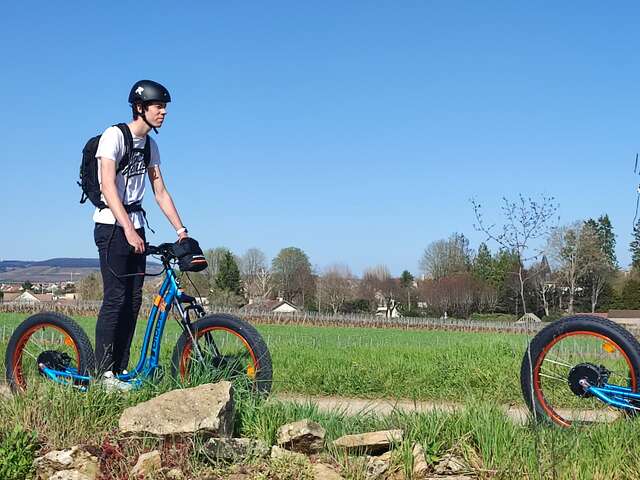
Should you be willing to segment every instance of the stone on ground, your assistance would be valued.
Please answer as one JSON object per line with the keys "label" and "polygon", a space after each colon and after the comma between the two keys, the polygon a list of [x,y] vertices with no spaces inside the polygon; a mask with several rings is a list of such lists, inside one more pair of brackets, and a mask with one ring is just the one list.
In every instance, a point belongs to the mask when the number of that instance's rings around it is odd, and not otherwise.
{"label": "stone on ground", "polygon": [[403,430],[386,430],[361,434],[347,435],[341,437],[334,441],[334,447],[345,449],[349,452],[357,451],[355,452],[381,453],[390,449],[391,443],[400,443],[403,438]]}
{"label": "stone on ground", "polygon": [[136,464],[131,471],[131,478],[144,478],[153,474],[161,469],[161,454],[157,449],[140,455]]}
{"label": "stone on ground", "polygon": [[233,389],[230,382],[223,381],[213,384],[205,384],[192,388],[172,390],[147,401],[126,409],[120,418],[119,425],[121,432],[129,434],[148,434],[166,436],[176,436],[196,434],[204,434],[210,436],[227,437],[231,436],[233,429],[234,414]]}
{"label": "stone on ground", "polygon": [[304,419],[296,422],[285,424],[278,429],[277,436],[277,442],[279,446],[297,452],[308,454],[316,453],[320,451],[324,445],[325,429],[319,424],[308,419]]}

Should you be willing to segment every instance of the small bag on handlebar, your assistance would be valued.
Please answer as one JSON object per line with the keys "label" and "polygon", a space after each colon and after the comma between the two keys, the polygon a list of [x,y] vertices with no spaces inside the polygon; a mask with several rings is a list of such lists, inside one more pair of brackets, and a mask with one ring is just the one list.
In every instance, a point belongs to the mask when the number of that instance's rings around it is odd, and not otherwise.
{"label": "small bag on handlebar", "polygon": [[185,238],[173,244],[173,251],[178,260],[179,269],[182,271],[191,272],[198,272],[204,270],[208,265],[202,250],[196,240],[192,238]]}

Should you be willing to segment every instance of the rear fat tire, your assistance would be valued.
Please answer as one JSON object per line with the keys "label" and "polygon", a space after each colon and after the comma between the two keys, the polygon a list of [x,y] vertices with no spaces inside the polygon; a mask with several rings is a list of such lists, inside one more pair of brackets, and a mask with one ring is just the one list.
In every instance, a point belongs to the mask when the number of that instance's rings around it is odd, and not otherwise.
{"label": "rear fat tire", "polygon": [[[256,359],[256,367],[255,388],[257,392],[266,395],[270,392],[272,383],[272,365],[269,351],[259,332],[249,323],[231,315],[225,314],[215,314],[203,317],[192,324],[192,334],[197,340],[203,332],[216,327],[221,327],[231,330],[244,339],[251,349]],[[185,348],[191,344],[191,338],[188,332],[183,332],[175,347],[172,358],[172,374],[175,380],[181,380],[180,366]]]}
{"label": "rear fat tire", "polygon": [[[561,425],[548,415],[536,395],[533,386],[533,370],[540,356],[548,345],[558,337],[567,333],[582,331],[597,333],[609,338],[619,346],[628,357],[636,380],[636,392],[640,387],[640,344],[634,336],[626,329],[610,320],[601,317],[585,315],[576,315],[559,320],[550,324],[544,328],[534,337],[526,351],[521,366],[521,387],[524,399],[529,409],[537,418]],[[625,410],[628,414],[632,412]]]}
{"label": "rear fat tire", "polygon": [[90,375],[95,370],[95,358],[93,349],[90,341],[83,329],[72,319],[59,313],[51,312],[42,312],[29,317],[20,324],[13,333],[8,344],[5,357],[6,373],[6,380],[13,392],[24,390],[29,385],[21,385],[15,374],[15,356],[21,340],[28,331],[39,325],[45,326],[52,325],[61,329],[71,338],[77,348],[79,359],[74,358],[74,361],[79,361],[77,366],[79,375]]}

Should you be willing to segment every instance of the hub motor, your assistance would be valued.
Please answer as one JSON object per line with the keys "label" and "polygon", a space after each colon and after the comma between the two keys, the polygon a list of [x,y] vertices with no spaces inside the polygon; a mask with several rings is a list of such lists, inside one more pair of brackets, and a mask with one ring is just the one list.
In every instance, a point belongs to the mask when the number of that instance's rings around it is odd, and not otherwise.
{"label": "hub motor", "polygon": [[72,358],[66,353],[53,350],[47,350],[39,354],[37,358],[38,369],[41,375],[44,375],[43,370],[47,368],[58,371],[64,371],[72,364]]}
{"label": "hub motor", "polygon": [[598,366],[590,363],[582,363],[573,367],[570,371],[568,377],[568,384],[572,392],[577,396],[586,398],[592,396],[592,394],[586,390],[590,387],[603,387],[608,381],[609,375],[612,373],[602,365]]}

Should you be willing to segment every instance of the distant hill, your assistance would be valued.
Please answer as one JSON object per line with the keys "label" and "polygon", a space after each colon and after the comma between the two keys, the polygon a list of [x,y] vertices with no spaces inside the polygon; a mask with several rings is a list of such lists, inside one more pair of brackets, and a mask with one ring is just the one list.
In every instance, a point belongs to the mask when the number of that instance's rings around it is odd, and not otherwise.
{"label": "distant hill", "polygon": [[49,260],[37,261],[30,261],[12,260],[0,261],[0,271],[10,268],[44,267],[78,268],[99,268],[99,258],[54,258]]}
{"label": "distant hill", "polygon": [[[53,282],[76,281],[92,273],[100,270],[99,259],[83,258],[56,258],[40,261],[30,261],[12,260],[0,261],[0,282],[6,283],[30,281],[31,282]],[[159,272],[161,268],[160,264],[147,261],[147,271],[153,273]]]}

